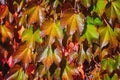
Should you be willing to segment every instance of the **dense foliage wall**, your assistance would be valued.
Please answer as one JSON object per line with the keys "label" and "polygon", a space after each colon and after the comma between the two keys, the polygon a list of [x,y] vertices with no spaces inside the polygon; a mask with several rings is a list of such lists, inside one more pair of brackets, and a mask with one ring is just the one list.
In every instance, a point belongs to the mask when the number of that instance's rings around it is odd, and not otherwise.
{"label": "dense foliage wall", "polygon": [[120,4],[120,0],[0,0],[0,80],[119,80],[120,78]]}

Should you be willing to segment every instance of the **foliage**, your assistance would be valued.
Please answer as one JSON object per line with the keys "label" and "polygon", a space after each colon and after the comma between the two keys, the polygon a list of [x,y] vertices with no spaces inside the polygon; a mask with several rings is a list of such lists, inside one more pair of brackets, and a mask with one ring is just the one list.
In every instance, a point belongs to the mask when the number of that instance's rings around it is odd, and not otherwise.
{"label": "foliage", "polygon": [[120,0],[0,0],[0,80],[58,80],[119,80],[120,78],[120,20]]}

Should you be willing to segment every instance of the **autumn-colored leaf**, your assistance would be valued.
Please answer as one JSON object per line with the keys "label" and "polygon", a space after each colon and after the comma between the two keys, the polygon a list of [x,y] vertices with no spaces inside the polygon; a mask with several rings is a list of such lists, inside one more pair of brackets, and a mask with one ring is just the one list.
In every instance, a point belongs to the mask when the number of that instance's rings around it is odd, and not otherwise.
{"label": "autumn-colored leaf", "polygon": [[25,11],[28,11],[26,12],[28,15],[29,16],[28,21],[29,24],[34,24],[32,23],[39,22],[39,23],[43,22],[44,16],[43,10],[42,7],[38,6],[35,6],[31,8]]}
{"label": "autumn-colored leaf", "polygon": [[88,8],[89,7],[90,7],[92,2],[90,1],[92,0],[84,0],[80,2],[84,5],[84,6]]}
{"label": "autumn-colored leaf", "polygon": [[49,42],[47,43],[53,43],[56,37],[61,43],[62,37],[63,39],[63,34],[62,30],[60,26],[60,22],[58,21],[54,22],[51,20],[47,21],[45,21],[42,26],[41,29],[41,34],[43,37],[47,35],[49,36]]}
{"label": "autumn-colored leaf", "polygon": [[113,21],[117,18],[119,21],[120,19],[120,13],[119,15],[120,11],[119,8],[120,10],[120,5],[118,4],[120,4],[119,0],[115,0],[117,1],[111,1],[111,2],[110,6],[107,7],[105,12],[107,17],[108,17],[109,21],[111,19],[113,19]]}
{"label": "autumn-colored leaf", "polygon": [[14,68],[12,68],[8,74],[8,77],[7,75],[6,80],[28,80],[28,75],[24,72],[23,68],[19,67],[17,64]]}
{"label": "autumn-colored leaf", "polygon": [[86,52],[83,48],[83,45],[81,45],[80,50],[80,61],[78,62],[83,63],[84,63],[85,59],[86,60],[89,62],[90,62],[92,57],[90,49],[89,48]]}
{"label": "autumn-colored leaf", "polygon": [[40,56],[39,60],[38,61],[38,62],[42,62],[49,70],[49,68],[53,62],[53,52],[51,46],[50,46],[46,47],[46,48]]}
{"label": "autumn-colored leaf", "polygon": [[9,29],[4,25],[0,25],[0,33],[2,36],[1,40],[2,40],[3,43],[7,38],[11,38],[10,39],[14,36],[13,35],[10,29]]}
{"label": "autumn-colored leaf", "polygon": [[31,64],[31,62],[33,59],[32,58],[34,54],[35,53],[31,50],[33,49],[30,49],[26,44],[22,44],[24,45],[21,45],[15,53],[14,52],[13,59],[14,63],[18,63],[18,62],[22,61],[22,63],[23,63],[26,68],[30,62]]}
{"label": "autumn-colored leaf", "polygon": [[70,35],[72,35],[76,32],[74,31],[78,31],[80,35],[81,33],[82,35],[82,33],[84,29],[84,22],[85,24],[84,18],[85,18],[83,14],[82,13],[78,13],[76,14],[71,11],[73,10],[69,11],[66,11],[66,12],[62,14],[61,20],[61,24],[63,27],[67,26],[67,30]]}
{"label": "autumn-colored leaf", "polygon": [[115,48],[118,44],[117,37],[116,39],[116,34],[110,26],[110,25],[107,24],[107,26],[103,26],[99,28],[100,38],[101,49],[102,48],[104,47],[108,44],[112,45],[110,46]]}
{"label": "autumn-colored leaf", "polygon": [[8,14],[9,13],[8,6],[0,5],[0,19],[1,19],[5,18]]}

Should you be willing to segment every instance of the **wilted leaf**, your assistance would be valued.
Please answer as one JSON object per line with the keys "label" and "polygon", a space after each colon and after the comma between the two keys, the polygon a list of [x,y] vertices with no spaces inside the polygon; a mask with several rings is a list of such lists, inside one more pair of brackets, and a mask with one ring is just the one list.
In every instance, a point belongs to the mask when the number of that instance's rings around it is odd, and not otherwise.
{"label": "wilted leaf", "polygon": [[101,63],[101,68],[102,70],[106,70],[110,73],[112,73],[115,68],[115,60],[110,58],[106,59],[103,59]]}
{"label": "wilted leaf", "polygon": [[63,33],[61,28],[60,27],[60,22],[58,21],[54,22],[51,20],[49,21],[45,21],[42,26],[41,29],[41,34],[43,37],[47,35],[49,36],[49,43],[53,43],[56,37],[59,41],[60,40],[63,38]]}
{"label": "wilted leaf", "polygon": [[103,26],[99,28],[100,38],[100,40],[101,48],[105,47],[108,43],[112,46],[111,47],[115,48],[118,44],[118,42],[116,38],[116,34],[111,27],[107,24],[107,26]]}
{"label": "wilted leaf", "polygon": [[111,2],[110,6],[107,7],[105,12],[107,17],[109,18],[107,19],[111,19],[115,20],[117,18],[119,21],[120,19],[120,13],[119,15],[120,11],[120,4],[119,6],[120,2],[119,0],[115,1],[111,1]]}
{"label": "wilted leaf", "polygon": [[8,74],[8,77],[6,77],[6,80],[28,80],[28,76],[27,75],[23,70],[24,69],[18,66],[14,66],[16,67],[12,68]]}
{"label": "wilted leaf", "polygon": [[4,25],[0,25],[0,33],[2,37],[1,39],[3,43],[7,38],[10,38],[10,40],[13,36],[12,32]]}
{"label": "wilted leaf", "polygon": [[61,23],[62,27],[68,26],[67,27],[68,32],[71,36],[72,35],[76,32],[74,31],[78,31],[81,35],[84,29],[84,22],[85,24],[84,20],[85,18],[83,14],[81,13],[76,14],[72,12],[72,11],[71,9],[71,14],[69,11],[65,13],[64,12],[61,18]]}
{"label": "wilted leaf", "polygon": [[107,0],[97,0],[97,2],[95,6],[93,6],[93,12],[95,12],[99,15],[101,16],[105,11],[105,7],[107,3]]}

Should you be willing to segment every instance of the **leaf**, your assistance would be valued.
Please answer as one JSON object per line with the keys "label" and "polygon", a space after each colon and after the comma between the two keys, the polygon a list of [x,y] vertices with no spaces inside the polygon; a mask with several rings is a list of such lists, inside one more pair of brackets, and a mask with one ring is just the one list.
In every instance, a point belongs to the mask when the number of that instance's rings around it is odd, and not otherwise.
{"label": "leaf", "polygon": [[2,39],[1,37],[2,42],[6,42],[4,41],[8,38],[12,39],[13,35],[10,29],[9,29],[4,25],[0,25],[0,33],[2,37]]}
{"label": "leaf", "polygon": [[53,52],[51,46],[47,46],[45,50],[44,50],[42,54],[41,52],[40,58],[39,56],[38,62],[42,62],[45,66],[48,70],[49,69],[53,62]]}
{"label": "leaf", "polygon": [[105,74],[104,76],[104,80],[111,80],[108,74]]}
{"label": "leaf", "polygon": [[81,50],[80,55],[80,63],[84,63],[85,59],[86,60],[89,62],[90,62],[92,57],[90,49],[87,49],[87,51],[84,51],[83,46],[82,44],[81,47],[80,52]]}
{"label": "leaf", "polygon": [[101,25],[102,23],[101,19],[98,17],[91,16],[87,16],[87,24],[96,25]]}
{"label": "leaf", "polygon": [[8,14],[9,12],[8,7],[3,5],[0,5],[0,19],[4,19]]}
{"label": "leaf", "polygon": [[[82,35],[82,33],[84,29],[84,22],[85,24],[84,18],[85,18],[83,14],[82,13],[78,13],[76,14],[71,11],[69,11],[65,13],[64,12],[61,18],[61,25],[65,27],[66,26],[67,26],[67,30],[70,35],[72,35],[76,32],[74,31],[78,31],[80,35],[81,33]],[[70,14],[70,12],[71,12],[71,13]]]}
{"label": "leaf", "polygon": [[28,80],[28,75],[22,70],[24,69],[17,66],[13,67],[15,68],[12,68],[8,74],[8,78],[7,76],[6,80]]}
{"label": "leaf", "polygon": [[32,50],[26,45],[28,44],[25,44],[21,45],[18,49],[13,55],[14,64],[15,63],[17,63],[21,61],[26,69],[26,67],[27,67],[29,63],[31,63],[33,55],[34,55],[34,51],[33,53]]}
{"label": "leaf", "polygon": [[118,55],[115,57],[117,69],[120,69],[120,55]]}
{"label": "leaf", "polygon": [[58,21],[54,22],[51,20],[47,21],[45,21],[41,27],[41,34],[43,37],[47,35],[48,37],[49,35],[49,42],[47,43],[53,43],[56,37],[58,40],[62,40],[63,36],[63,33],[61,28],[60,27],[60,22]]}
{"label": "leaf", "polygon": [[115,60],[110,58],[106,58],[108,59],[103,59],[101,63],[101,68],[102,70],[106,70],[110,73],[112,73],[115,68]]}
{"label": "leaf", "polygon": [[85,0],[81,1],[81,2],[84,6],[88,8],[89,7],[91,6],[91,0]]}
{"label": "leaf", "polygon": [[96,6],[95,4],[93,7],[93,12],[95,12],[99,15],[101,16],[105,11],[105,7],[107,3],[107,0],[97,0]]}
{"label": "leaf", "polygon": [[62,80],[72,80],[73,79],[72,76],[73,75],[72,70],[67,64],[63,72],[62,76]]}
{"label": "leaf", "polygon": [[24,30],[23,34],[22,35],[22,40],[23,42],[26,41],[28,46],[33,49],[35,48],[35,42],[40,43],[42,43],[42,38],[40,36],[40,30],[38,28],[33,34],[33,27],[32,26],[29,28]]}
{"label": "leaf", "polygon": [[44,65],[39,65],[39,66],[36,71],[37,72],[35,73],[40,75],[35,77],[37,78],[40,77],[42,80],[42,77],[46,74],[47,70]]}
{"label": "leaf", "polygon": [[20,4],[15,1],[13,3],[14,6],[16,3],[17,7],[17,12],[19,12],[23,6],[24,0],[21,0]]}
{"label": "leaf", "polygon": [[101,48],[105,47],[108,43],[112,46],[111,47],[115,48],[118,44],[118,42],[116,38],[116,34],[111,27],[107,24],[107,26],[104,26],[100,27],[98,31],[99,31],[100,35],[100,40]]}
{"label": "leaf", "polygon": [[53,59],[55,63],[55,64],[59,65],[60,61],[61,63],[62,57],[62,52],[57,48],[54,50]]}
{"label": "leaf", "polygon": [[44,15],[42,8],[42,6],[41,8],[38,4],[38,6],[35,6],[27,10],[26,11],[27,15],[28,13],[28,22],[29,24],[33,24],[33,23],[37,22],[41,24],[42,21],[43,23]]}
{"label": "leaf", "polygon": [[115,72],[111,79],[112,80],[119,80],[118,76]]}
{"label": "leaf", "polygon": [[117,1],[111,1],[111,5],[107,7],[105,12],[108,19],[112,19],[113,21],[117,18],[119,21],[120,19],[120,13],[119,15],[120,11],[120,4],[119,6],[120,2],[119,0]]}
{"label": "leaf", "polygon": [[86,33],[83,33],[82,37],[86,39],[87,39],[88,43],[91,44],[92,44],[93,39],[94,40],[98,40],[99,36],[99,34],[96,27],[94,26],[96,25],[87,24],[87,28],[85,32]]}

